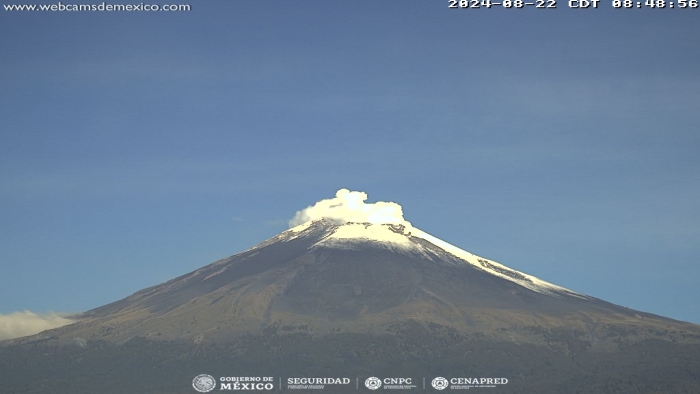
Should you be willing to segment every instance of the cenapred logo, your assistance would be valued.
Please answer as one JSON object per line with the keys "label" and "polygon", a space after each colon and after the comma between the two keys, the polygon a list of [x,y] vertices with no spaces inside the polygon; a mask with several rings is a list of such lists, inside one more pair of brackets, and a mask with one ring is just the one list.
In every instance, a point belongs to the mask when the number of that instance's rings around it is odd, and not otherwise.
{"label": "cenapred logo", "polygon": [[192,385],[195,390],[199,392],[204,393],[212,391],[216,386],[216,379],[210,375],[206,374],[200,374],[193,379]]}
{"label": "cenapred logo", "polygon": [[371,390],[375,390],[381,387],[382,383],[380,379],[376,377],[371,377],[365,380],[365,386]]}
{"label": "cenapred logo", "polygon": [[454,377],[450,378],[440,377],[436,377],[431,381],[431,385],[437,390],[443,390],[447,388],[451,390],[456,389],[487,388],[495,388],[499,386],[508,384],[508,378],[496,378],[474,377]]}
{"label": "cenapred logo", "polygon": [[434,388],[438,390],[442,390],[448,387],[449,386],[449,382],[446,378],[442,377],[437,377],[432,380],[431,384]]}

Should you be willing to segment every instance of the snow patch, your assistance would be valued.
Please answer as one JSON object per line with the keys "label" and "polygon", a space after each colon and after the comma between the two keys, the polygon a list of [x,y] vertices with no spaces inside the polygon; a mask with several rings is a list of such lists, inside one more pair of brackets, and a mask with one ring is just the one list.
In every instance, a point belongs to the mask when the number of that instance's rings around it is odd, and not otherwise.
{"label": "snow patch", "polygon": [[550,283],[533,276],[512,269],[495,261],[487,259],[464,250],[427,233],[410,225],[398,224],[386,224],[358,223],[353,222],[334,227],[332,233],[320,241],[316,245],[346,248],[368,241],[405,250],[409,249],[425,256],[434,255],[435,250],[431,251],[429,246],[425,246],[415,239],[419,238],[428,242],[444,252],[480,270],[509,281],[539,293],[557,297],[565,294],[585,299],[587,296]]}
{"label": "snow patch", "polygon": [[413,230],[413,235],[423,239],[466,262],[478,268],[491,274],[516,283],[531,290],[544,294],[555,295],[559,293],[565,293],[582,298],[587,298],[586,296],[560,286],[555,285],[530,275],[512,269],[495,261],[484,258],[461,249],[440,239],[415,228]]}
{"label": "snow patch", "polygon": [[322,200],[296,213],[289,223],[292,228],[267,242],[288,241],[304,236],[308,231],[315,232],[316,225],[329,231],[315,244],[336,247],[354,247],[358,242],[369,241],[387,246],[413,250],[428,257],[436,250],[416,239],[419,238],[452,256],[480,270],[518,284],[531,290],[556,297],[565,294],[586,299],[587,296],[547,282],[533,276],[514,270],[499,263],[470,253],[416,228],[404,219],[401,205],[391,202],[366,203],[368,196],[364,192],[339,189],[334,198]]}
{"label": "snow patch", "polygon": [[329,236],[320,243],[347,240],[368,240],[380,243],[386,243],[407,248],[416,247],[403,232],[406,226],[398,225],[389,225],[385,224],[379,225],[374,225],[370,223],[347,223],[344,225],[340,226]]}

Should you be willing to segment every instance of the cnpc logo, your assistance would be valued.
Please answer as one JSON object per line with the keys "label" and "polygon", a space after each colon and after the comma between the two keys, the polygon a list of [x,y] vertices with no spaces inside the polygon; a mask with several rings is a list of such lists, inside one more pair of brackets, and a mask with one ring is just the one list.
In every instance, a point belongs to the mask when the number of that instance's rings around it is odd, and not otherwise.
{"label": "cnpc logo", "polygon": [[381,387],[382,383],[380,379],[376,377],[371,377],[365,380],[365,386],[371,390],[375,390]]}
{"label": "cnpc logo", "polygon": [[414,388],[408,386],[412,386],[412,378],[387,378],[381,379],[377,377],[371,377],[365,380],[365,386],[371,390],[376,390],[383,386],[388,389],[403,389]]}

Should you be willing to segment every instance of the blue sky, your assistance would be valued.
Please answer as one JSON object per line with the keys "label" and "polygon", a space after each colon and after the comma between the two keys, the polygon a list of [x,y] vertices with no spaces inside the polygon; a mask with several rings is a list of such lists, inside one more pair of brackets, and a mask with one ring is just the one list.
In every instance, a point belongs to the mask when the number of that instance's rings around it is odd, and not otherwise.
{"label": "blue sky", "polygon": [[613,10],[607,2],[596,10],[569,10],[561,0],[556,10],[448,10],[446,1],[205,1],[192,2],[193,11],[186,13],[0,13],[0,315],[18,311],[82,311],[97,307],[250,247],[283,230],[295,212],[344,188],[368,192],[370,201],[394,201],[402,205],[406,219],[423,230],[460,247],[557,284],[628,307],[700,324],[700,223],[700,47],[700,9]]}

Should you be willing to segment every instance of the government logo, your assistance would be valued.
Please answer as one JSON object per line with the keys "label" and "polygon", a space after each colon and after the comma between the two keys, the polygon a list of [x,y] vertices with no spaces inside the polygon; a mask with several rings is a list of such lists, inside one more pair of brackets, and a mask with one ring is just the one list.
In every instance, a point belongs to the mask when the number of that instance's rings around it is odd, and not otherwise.
{"label": "government logo", "polygon": [[192,385],[195,390],[199,392],[204,393],[212,391],[216,386],[216,382],[215,378],[210,375],[206,374],[200,374],[193,379]]}
{"label": "government logo", "polygon": [[437,377],[432,380],[431,384],[434,388],[438,390],[442,390],[448,387],[449,383],[447,379],[443,377]]}
{"label": "government logo", "polygon": [[381,387],[382,383],[380,379],[376,377],[369,377],[365,382],[365,386],[371,390],[375,390]]}

